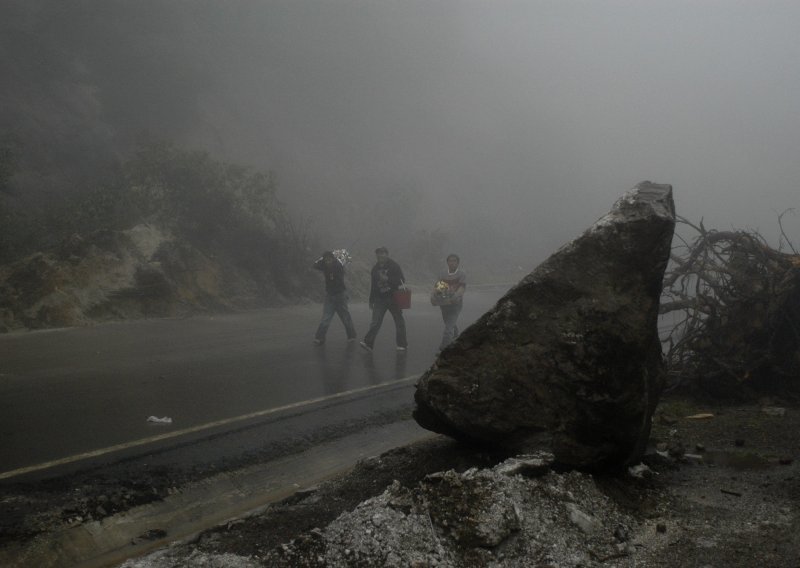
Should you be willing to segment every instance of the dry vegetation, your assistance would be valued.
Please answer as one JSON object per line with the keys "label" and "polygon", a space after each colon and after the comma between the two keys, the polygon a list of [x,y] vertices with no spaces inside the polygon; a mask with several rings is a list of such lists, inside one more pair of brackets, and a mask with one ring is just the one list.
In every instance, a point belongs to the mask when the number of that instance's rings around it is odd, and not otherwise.
{"label": "dry vegetation", "polygon": [[665,277],[661,314],[673,316],[675,325],[665,339],[672,388],[688,388],[719,398],[747,398],[762,392],[797,396],[800,364],[800,257],[781,227],[781,244],[792,252],[772,249],[756,231],[716,231],[680,218],[680,223],[697,233],[692,241],[682,239],[673,252],[671,265]]}

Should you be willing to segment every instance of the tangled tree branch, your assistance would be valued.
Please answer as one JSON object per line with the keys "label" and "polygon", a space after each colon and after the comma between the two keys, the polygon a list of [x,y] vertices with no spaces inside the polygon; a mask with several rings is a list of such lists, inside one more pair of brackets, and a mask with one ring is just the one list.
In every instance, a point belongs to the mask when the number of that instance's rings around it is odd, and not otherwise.
{"label": "tangled tree branch", "polygon": [[795,254],[788,254],[771,248],[758,233],[744,231],[714,231],[681,218],[677,221],[698,233],[693,242],[678,238],[679,244],[673,251],[670,267],[665,275],[661,314],[671,321],[663,338],[672,386],[692,386],[714,395],[741,396],[750,391],[800,391],[800,258],[781,228],[782,238]]}

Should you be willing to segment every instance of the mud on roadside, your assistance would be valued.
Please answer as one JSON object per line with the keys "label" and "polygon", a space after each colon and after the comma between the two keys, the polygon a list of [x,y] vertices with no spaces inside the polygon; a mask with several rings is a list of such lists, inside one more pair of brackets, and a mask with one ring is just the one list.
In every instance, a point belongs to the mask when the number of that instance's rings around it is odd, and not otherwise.
{"label": "mud on roadside", "polygon": [[[548,506],[552,533],[573,531],[575,556],[541,556],[538,565],[577,566],[800,566],[800,467],[800,407],[774,401],[740,406],[710,405],[677,398],[663,400],[655,414],[650,449],[637,475],[597,477],[574,473],[569,479],[555,473],[534,483],[555,495],[560,488],[582,498],[586,515],[599,522],[598,536],[584,538],[556,501]],[[184,565],[253,566],[282,565],[333,565],[324,554],[334,530],[365,530],[378,532],[363,515],[381,516],[384,506],[398,491],[414,493],[427,474],[452,470],[469,483],[469,471],[490,471],[502,458],[439,438],[399,448],[360,462],[350,473],[275,504],[247,518],[233,520],[198,535],[196,539],[127,563],[130,568],[160,567]],[[52,501],[58,491],[33,491],[3,498],[5,543],[22,538],[22,527],[53,530],[137,505],[146,499],[159,500],[181,483],[167,471],[155,472],[148,478],[105,477],[99,485],[88,480],[61,492],[63,501]],[[429,565],[521,566],[533,559],[522,556],[531,552],[512,544],[537,528],[520,523],[520,528],[495,547],[469,547],[431,553]],[[439,531],[442,545],[448,547],[447,531]],[[540,537],[541,531],[528,534],[529,543]],[[521,519],[534,517],[533,511],[522,511]],[[543,502],[534,505],[545,511]]]}
{"label": "mud on roadside", "polygon": [[[198,566],[222,562],[226,566],[366,566],[379,560],[385,564],[422,566],[800,566],[800,407],[774,403],[714,407],[682,399],[664,399],[655,416],[650,450],[636,475],[593,477],[582,474],[553,474],[532,482],[533,492],[558,496],[552,503],[542,496],[534,505],[536,511],[522,507],[521,519],[538,517],[539,526],[526,526],[524,521],[498,546],[467,546],[453,541],[452,531],[431,522],[430,531],[438,534],[439,550],[427,550],[415,538],[413,529],[383,529],[375,526],[375,519],[387,518],[401,495],[411,495],[412,500],[424,492],[419,481],[436,470],[463,472],[469,468],[488,471],[500,458],[473,452],[443,437],[401,448],[360,463],[350,474],[297,495],[246,519],[239,519],[205,532],[193,541],[125,564],[129,568],[161,568],[190,560]],[[559,501],[571,502],[586,516],[565,514]],[[456,485],[467,485],[476,478],[469,470],[456,479]],[[404,509],[403,523],[415,515],[411,504]],[[419,545],[418,562],[409,549]],[[391,530],[409,530],[392,536]]]}

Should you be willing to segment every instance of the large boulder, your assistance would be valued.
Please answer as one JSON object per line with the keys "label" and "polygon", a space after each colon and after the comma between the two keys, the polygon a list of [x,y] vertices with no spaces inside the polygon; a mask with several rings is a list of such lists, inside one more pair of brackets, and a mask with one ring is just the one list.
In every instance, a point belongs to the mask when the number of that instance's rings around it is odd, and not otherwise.
{"label": "large boulder", "polygon": [[643,181],[618,200],[610,212],[575,240],[565,245],[516,285],[442,353],[416,385],[414,418],[424,428],[458,438],[485,443],[513,454],[543,450],[551,451],[559,465],[590,471],[619,469],[639,460],[649,436],[652,413],[664,384],[665,372],[657,330],[658,309],[664,271],[668,261],[675,222],[672,186]]}

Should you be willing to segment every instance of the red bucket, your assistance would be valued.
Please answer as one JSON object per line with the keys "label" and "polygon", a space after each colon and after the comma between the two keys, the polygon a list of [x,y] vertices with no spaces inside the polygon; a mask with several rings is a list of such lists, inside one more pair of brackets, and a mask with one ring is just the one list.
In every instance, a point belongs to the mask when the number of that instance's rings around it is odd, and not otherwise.
{"label": "red bucket", "polygon": [[393,300],[396,305],[401,309],[410,309],[411,305],[411,290],[396,290],[393,294]]}

